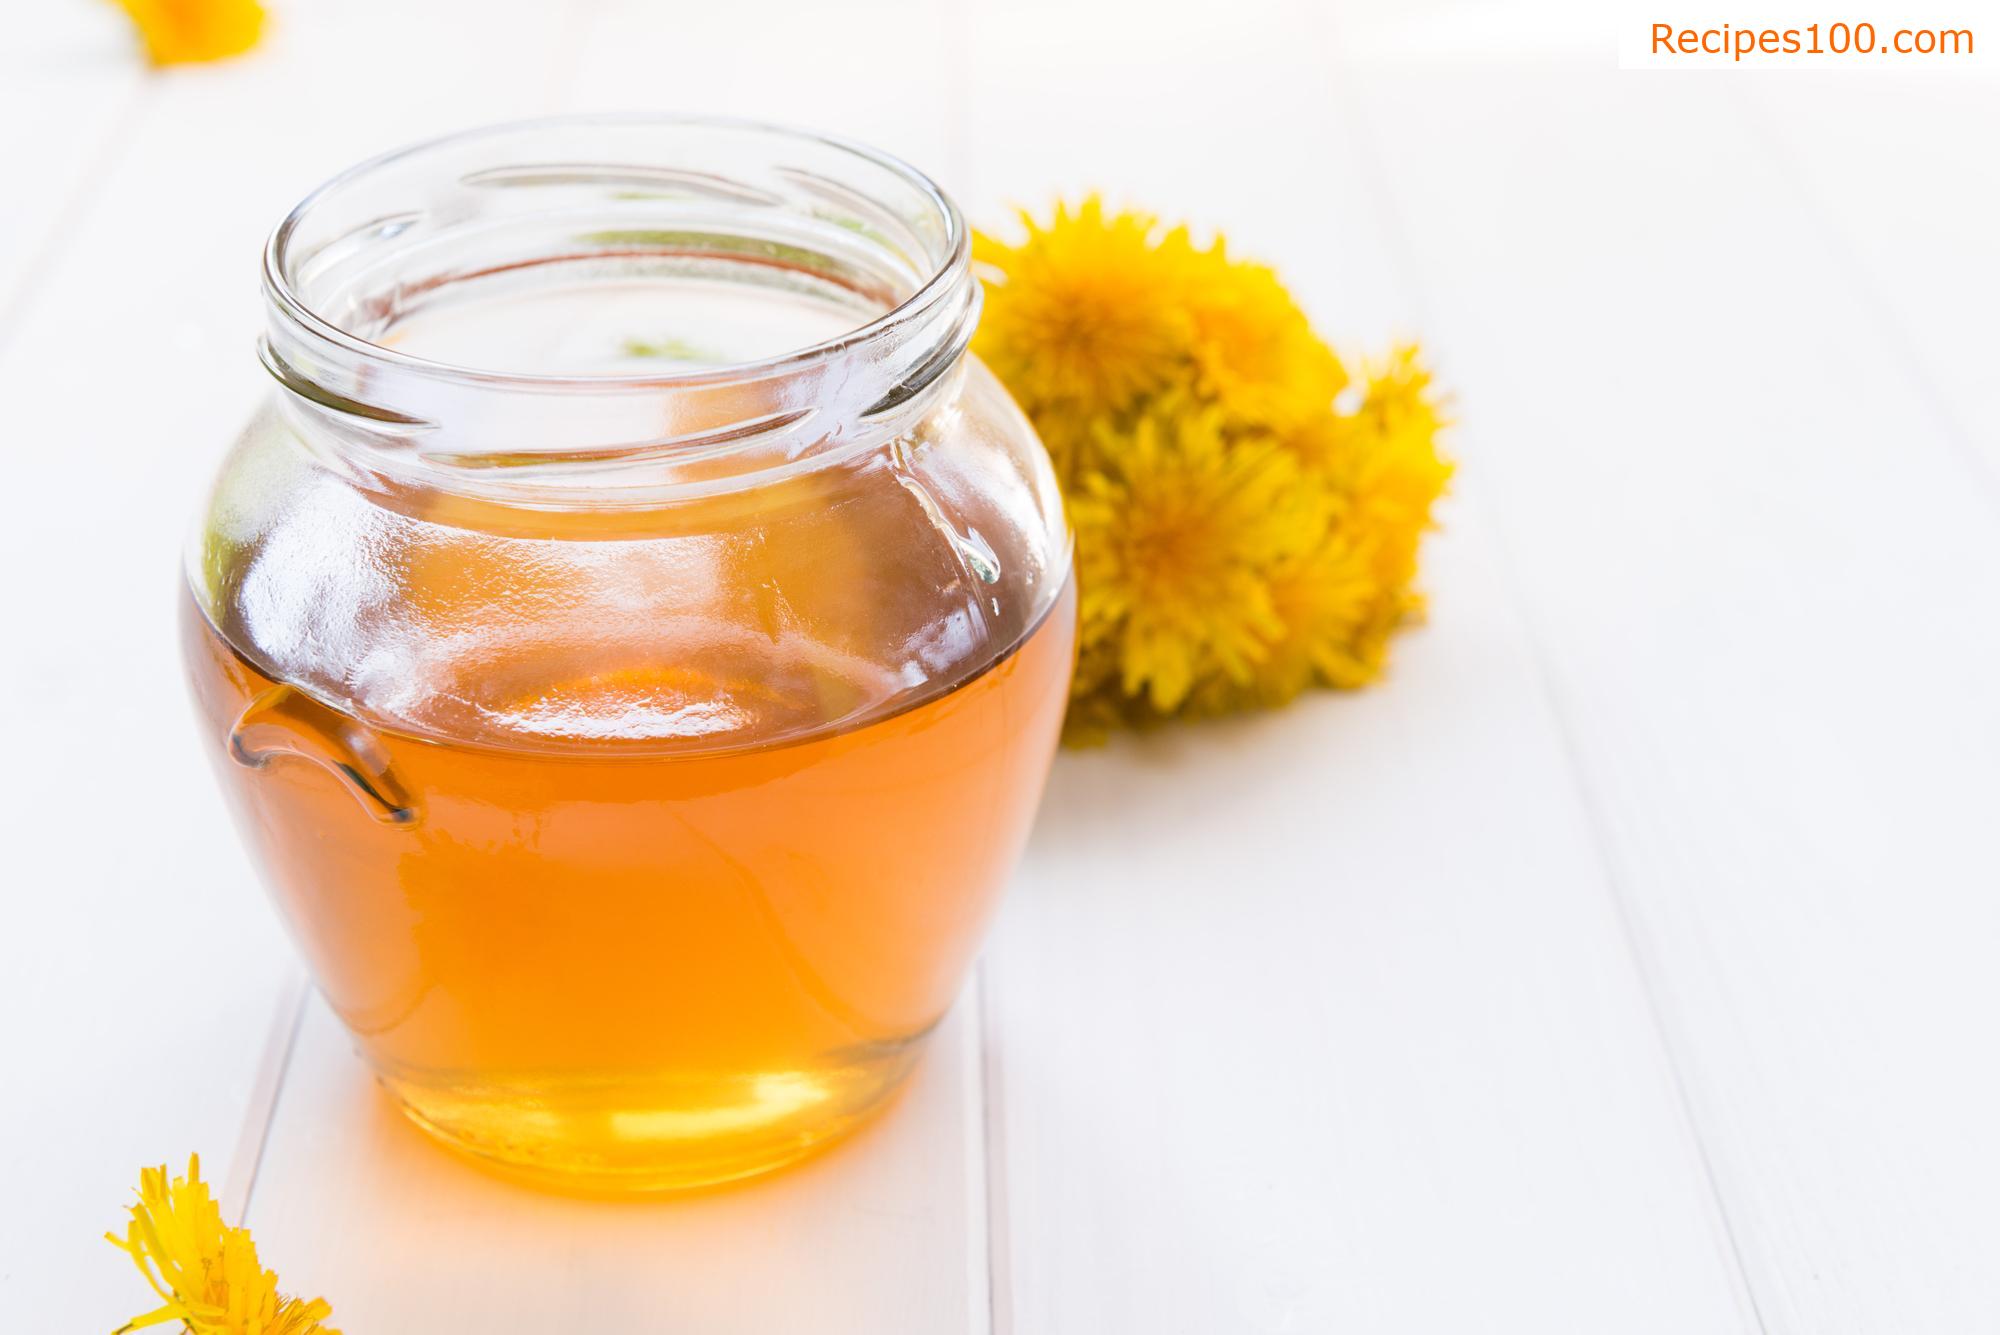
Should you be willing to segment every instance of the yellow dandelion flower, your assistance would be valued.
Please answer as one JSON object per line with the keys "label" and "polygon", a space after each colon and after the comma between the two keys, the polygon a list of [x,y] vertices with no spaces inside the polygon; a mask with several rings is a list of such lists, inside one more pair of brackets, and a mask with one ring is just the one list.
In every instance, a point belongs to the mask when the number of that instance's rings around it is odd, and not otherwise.
{"label": "yellow dandelion flower", "polygon": [[1313,686],[1359,686],[1380,674],[1391,635],[1422,608],[1413,586],[1419,542],[1451,470],[1435,449],[1444,418],[1428,372],[1413,346],[1365,364],[1359,387],[1270,267],[1231,258],[1223,240],[1197,250],[1184,227],[1166,231],[1149,214],[1107,213],[1095,196],[1074,207],[1059,204],[1046,227],[1025,215],[1026,238],[1015,246],[978,236],[974,255],[991,270],[986,317],[974,345],[1031,416],[1055,463],[1075,530],[1081,637],[1066,735],[1072,742],[1171,717],[1281,704]]}
{"label": "yellow dandelion flower", "polygon": [[1432,508],[1449,481],[1453,467],[1436,450],[1437,436],[1447,423],[1431,377],[1415,345],[1399,345],[1386,358],[1365,367],[1366,387],[1357,411],[1346,423],[1349,448],[1334,470],[1350,497],[1352,527],[1375,535],[1377,576],[1387,587],[1402,588],[1414,577],[1419,541],[1431,524]]}
{"label": "yellow dandelion flower", "polygon": [[1349,378],[1337,355],[1314,333],[1307,318],[1270,267],[1228,258],[1220,241],[1203,255],[1188,293],[1189,311],[1195,327],[1193,355],[1200,387],[1229,410],[1255,420],[1286,424],[1329,413]]}
{"label": "yellow dandelion flower", "polygon": [[1181,375],[1190,347],[1193,326],[1184,296],[1194,253],[1183,228],[1163,234],[1153,217],[1129,211],[1107,214],[1099,197],[1091,196],[1074,209],[1059,204],[1046,228],[1024,212],[1025,240],[1013,246],[983,234],[975,239],[974,257],[994,274],[973,348],[1032,414],[1088,419],[1122,412],[1143,396],[1165,389]]}
{"label": "yellow dandelion flower", "polygon": [[226,1226],[206,1183],[201,1180],[198,1157],[190,1157],[187,1176],[169,1180],[167,1167],[142,1169],[138,1204],[133,1205],[124,1238],[108,1233],[107,1239],[127,1253],[162,1301],[162,1305],[120,1326],[114,1335],[177,1321],[188,1335],[340,1335],[322,1323],[332,1310],[323,1299],[303,1300],[278,1294],[276,1274],[262,1267],[248,1229]]}
{"label": "yellow dandelion flower", "polygon": [[1448,423],[1441,399],[1435,391],[1432,374],[1423,363],[1421,349],[1415,343],[1398,343],[1385,358],[1365,364],[1366,388],[1357,415],[1373,424],[1382,437],[1421,436],[1429,440]]}
{"label": "yellow dandelion flower", "polygon": [[1265,657],[1248,681],[1220,679],[1208,684],[1193,703],[1197,713],[1210,714],[1283,706],[1315,685],[1360,685],[1355,675],[1357,644],[1374,622],[1385,592],[1375,575],[1373,555],[1367,538],[1345,533],[1330,512],[1327,532],[1310,546],[1281,558],[1265,574],[1279,628],[1267,646]]}
{"label": "yellow dandelion flower", "polygon": [[1435,448],[1446,420],[1417,348],[1408,344],[1365,366],[1365,385],[1352,411],[1313,418],[1285,437],[1310,474],[1338,498],[1337,519],[1315,550],[1272,575],[1273,591],[1288,630],[1274,648],[1253,694],[1256,703],[1278,703],[1298,693],[1302,669],[1318,684],[1344,688],[1363,685],[1380,675],[1392,632],[1422,613],[1422,598],[1412,587],[1420,542],[1452,470]]}
{"label": "yellow dandelion flower", "polygon": [[1119,437],[1105,431],[1100,466],[1086,476],[1073,502],[1083,644],[1116,647],[1119,690],[1163,714],[1176,710],[1203,676],[1216,672],[1246,682],[1281,627],[1265,570],[1313,538],[1314,518],[1295,503],[1298,471],[1292,456],[1268,441],[1231,439],[1216,411],[1170,402],[1156,406]]}
{"label": "yellow dandelion flower", "polygon": [[239,54],[255,46],[262,32],[265,12],[258,0],[115,0],[136,25],[150,60],[156,65],[209,61]]}

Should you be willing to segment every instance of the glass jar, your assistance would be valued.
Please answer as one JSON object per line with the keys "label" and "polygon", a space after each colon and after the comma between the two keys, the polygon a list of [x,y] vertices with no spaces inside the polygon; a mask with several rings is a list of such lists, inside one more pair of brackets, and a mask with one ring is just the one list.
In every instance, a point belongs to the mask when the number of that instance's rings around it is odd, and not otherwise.
{"label": "glass jar", "polygon": [[309,196],[276,230],[266,252],[264,361],[278,389],[222,466],[188,554],[185,652],[202,726],[241,828],[324,994],[410,1117],[452,1146],[547,1182],[593,1189],[669,1190],[745,1176],[796,1158],[882,1106],[953,999],[1031,822],[1064,712],[1075,624],[1068,539],[1050,466],[1028,423],[966,347],[980,308],[962,217],[937,187],[910,167],[850,143],[755,125],[655,118],[584,118],[484,129],[401,150],[348,171]]}

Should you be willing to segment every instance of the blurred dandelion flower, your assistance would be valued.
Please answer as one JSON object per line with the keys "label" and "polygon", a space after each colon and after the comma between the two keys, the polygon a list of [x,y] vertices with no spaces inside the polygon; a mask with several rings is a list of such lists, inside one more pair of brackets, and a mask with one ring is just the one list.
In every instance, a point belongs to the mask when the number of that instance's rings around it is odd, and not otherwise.
{"label": "blurred dandelion flower", "polygon": [[255,46],[261,35],[266,14],[259,0],[115,0],[137,27],[149,59],[156,65],[209,61],[239,54]]}

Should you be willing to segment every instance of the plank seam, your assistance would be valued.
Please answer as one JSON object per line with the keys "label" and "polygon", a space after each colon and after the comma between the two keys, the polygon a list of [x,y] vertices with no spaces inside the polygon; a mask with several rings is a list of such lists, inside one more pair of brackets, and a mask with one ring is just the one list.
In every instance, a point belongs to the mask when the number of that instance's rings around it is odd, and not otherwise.
{"label": "plank seam", "polygon": [[1508,593],[1525,631],[1532,671],[1551,721],[1577,803],[1588,831],[1590,849],[1636,974],[1684,1128],[1695,1156],[1743,1301],[1759,1332],[1768,1335],[1769,1330],[1710,1143],[1694,1096],[1685,1053],[1687,1045],[1676,1036],[1666,999],[1670,992],[1659,961],[1647,943],[1630,886],[1618,869],[1606,831],[1610,818],[1598,800],[1565,694],[1558,683],[1539,625],[1522,596],[1504,526],[1490,510],[1487,526],[1492,533],[1498,582]]}
{"label": "plank seam", "polygon": [[973,82],[971,73],[977,63],[971,0],[957,0],[945,7],[943,42],[946,64],[959,70],[963,76],[950,81],[949,113],[946,119],[946,159],[956,179],[947,183],[947,189],[972,180],[972,103],[969,89]]}
{"label": "plank seam", "polygon": [[[1664,977],[1645,940],[1628,884],[1618,871],[1607,833],[1607,815],[1597,801],[1566,699],[1556,679],[1544,637],[1518,576],[1504,523],[1477,488],[1466,488],[1461,474],[1462,501],[1483,513],[1493,540],[1497,584],[1504,590],[1527,644],[1530,667],[1552,725],[1577,806],[1587,830],[1591,853],[1620,929],[1654,1031],[1684,1131],[1689,1140],[1740,1297],[1760,1335],[1770,1333],[1692,1091],[1682,1049],[1669,1018]],[[1385,160],[1366,113],[1343,77],[1327,80],[1335,114],[1348,122],[1368,178],[1365,192],[1390,242],[1390,270],[1421,319],[1431,309],[1405,219],[1401,215]],[[1303,5],[1336,69],[1346,69],[1336,22],[1319,5]]]}
{"label": "plank seam", "polygon": [[246,1113],[230,1168],[231,1178],[222,1203],[224,1217],[246,1223],[278,1110],[289,1077],[312,988],[302,972],[295,972],[286,988],[276,1012],[259,1068],[260,1074]]}
{"label": "plank seam", "polygon": [[[983,1267],[983,1273],[968,1276],[973,1285],[984,1279],[984,1335],[1013,1335],[1009,1213],[1007,1204],[1004,1112],[1000,1098],[1001,1080],[988,956],[982,952],[973,969],[972,985],[975,1008],[969,1038],[973,1046],[969,1073],[976,1097],[967,1101],[972,1114],[978,1118],[977,1143],[968,1147],[968,1173],[978,1175],[978,1216],[968,1216],[968,1231],[976,1219],[983,1223],[984,1238],[968,1238],[968,1267]],[[949,80],[944,153],[951,176],[947,189],[972,180],[973,109],[970,74],[976,62],[975,19],[971,0],[950,0],[942,9],[939,43],[946,66],[958,69],[962,76]],[[971,1330],[981,1329],[976,1293],[968,1316]]]}
{"label": "plank seam", "polygon": [[0,357],[4,357],[37,294],[56,265],[64,246],[79,233],[78,223],[86,216],[131,137],[129,132],[153,98],[159,81],[143,76],[126,95],[124,104],[91,152],[77,185],[56,207],[48,232],[28,250],[22,272],[0,307]]}
{"label": "plank seam", "polygon": [[981,1126],[985,1232],[985,1255],[988,1335],[1013,1335],[1010,1230],[1006,1171],[1004,1115],[999,1049],[994,1039],[995,1018],[987,967],[983,957],[976,972],[977,1023],[973,1034],[978,1046],[979,1099],[977,1105]]}
{"label": "plank seam", "polygon": [[1787,147],[1784,135],[1766,109],[1739,87],[1731,92],[1742,122],[1749,125],[1804,214],[1818,226],[1827,245],[1841,259],[1853,293],[1877,327],[1881,337],[1935,419],[1951,453],[1970,474],[1984,502],[2000,516],[2000,477],[1952,406],[1949,397],[1927,371],[1925,363],[1911,341],[1907,326],[1883,294],[1874,268],[1865,258]]}

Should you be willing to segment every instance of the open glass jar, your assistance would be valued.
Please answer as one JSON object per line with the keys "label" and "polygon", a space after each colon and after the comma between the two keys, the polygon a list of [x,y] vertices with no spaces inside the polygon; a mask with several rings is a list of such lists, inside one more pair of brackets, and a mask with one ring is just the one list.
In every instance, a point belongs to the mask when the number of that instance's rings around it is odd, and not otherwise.
{"label": "open glass jar", "polygon": [[596,1189],[670,1189],[747,1176],[799,1156],[881,1106],[954,996],[1035,810],[1065,705],[1074,627],[1067,534],[1046,453],[998,383],[965,351],[980,306],[961,215],[926,177],[854,144],[743,123],[594,117],[478,130],[359,165],[312,194],[276,230],[266,251],[264,360],[278,391],[223,464],[189,551],[185,649],[201,721],[241,827],[326,997],[414,1120],[456,1147],[552,1183]]}

